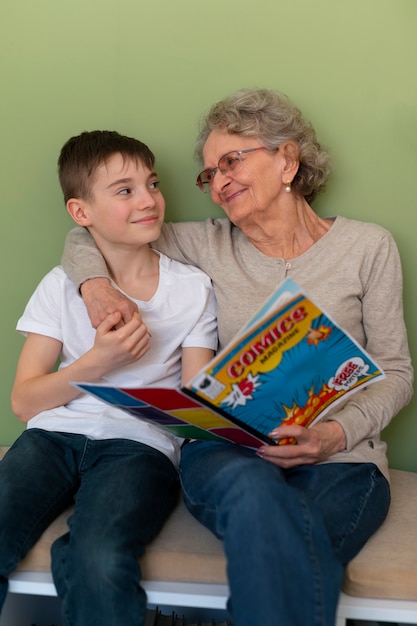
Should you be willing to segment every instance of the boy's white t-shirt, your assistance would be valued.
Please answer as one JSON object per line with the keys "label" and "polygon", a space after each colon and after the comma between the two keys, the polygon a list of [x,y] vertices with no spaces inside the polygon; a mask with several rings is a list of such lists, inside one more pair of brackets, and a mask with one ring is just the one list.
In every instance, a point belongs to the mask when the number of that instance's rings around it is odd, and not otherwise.
{"label": "boy's white t-shirt", "polygon": [[[160,272],[158,289],[150,301],[136,301],[145,323],[151,334],[151,349],[137,362],[109,373],[98,382],[127,387],[179,387],[181,380],[181,351],[183,347],[202,347],[216,350],[217,344],[216,311],[215,300],[209,277],[199,269],[177,262],[160,253]],[[44,277],[33,294],[17,324],[17,330],[23,333],[36,333],[57,339],[63,344],[59,369],[69,365],[93,346],[95,334],[82,299],[78,294],[76,286],[67,276],[61,266],[57,266]],[[159,450],[168,456],[174,464],[178,463],[181,439],[119,409],[109,406],[86,393],[66,405],[44,411],[31,418],[26,427],[80,434],[96,439],[124,438],[144,443]]]}

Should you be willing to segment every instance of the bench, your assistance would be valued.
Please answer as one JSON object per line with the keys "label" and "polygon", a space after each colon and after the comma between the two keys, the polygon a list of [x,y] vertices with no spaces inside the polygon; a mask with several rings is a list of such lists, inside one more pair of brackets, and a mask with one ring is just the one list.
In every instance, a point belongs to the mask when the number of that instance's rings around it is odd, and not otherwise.
{"label": "bench", "polygon": [[[386,521],[357,556],[346,568],[344,583],[339,602],[336,626],[345,626],[348,619],[417,624],[417,473],[391,469],[392,505]],[[198,607],[204,609],[225,609],[228,595],[225,558],[221,542],[191,516],[181,500],[157,538],[149,545],[141,563],[144,587],[150,604],[174,607]],[[50,546],[54,538],[65,532],[70,509],[59,516],[44,533],[11,577],[9,590],[10,594],[28,594],[46,596],[57,596],[50,572]],[[0,458],[6,449],[0,447]]]}

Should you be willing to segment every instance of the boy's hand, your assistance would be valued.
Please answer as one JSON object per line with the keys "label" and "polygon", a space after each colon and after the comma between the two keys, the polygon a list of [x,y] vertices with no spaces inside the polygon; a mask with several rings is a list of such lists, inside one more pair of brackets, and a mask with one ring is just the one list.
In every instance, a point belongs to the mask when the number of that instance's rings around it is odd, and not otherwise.
{"label": "boy's hand", "polygon": [[102,322],[110,315],[118,311],[120,314],[119,321],[115,325],[115,329],[120,328],[132,319],[133,314],[138,311],[137,305],[112,286],[107,278],[95,278],[89,280],[82,284],[81,289],[81,293],[93,327],[97,329]]}
{"label": "boy's hand", "polygon": [[150,347],[150,335],[138,312],[135,312],[129,321],[118,328],[116,328],[121,319],[121,313],[117,311],[107,316],[97,329],[94,345],[94,349],[101,365],[107,372],[130,364],[136,361],[146,354]]}

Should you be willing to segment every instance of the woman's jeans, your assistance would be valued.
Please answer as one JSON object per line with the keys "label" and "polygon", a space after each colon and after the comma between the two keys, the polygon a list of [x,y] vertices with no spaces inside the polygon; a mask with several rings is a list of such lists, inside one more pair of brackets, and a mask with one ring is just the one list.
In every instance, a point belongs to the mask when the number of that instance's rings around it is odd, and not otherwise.
{"label": "woman's jeans", "polygon": [[374,464],[337,464],[306,465],[290,470],[283,470],[257,457],[253,451],[233,444],[200,441],[187,444],[182,451],[180,474],[186,504],[193,515],[223,541],[228,564],[227,571],[231,594],[229,608],[236,626],[334,626],[336,609],[341,586],[344,565],[353,558],[386,517],[390,500],[389,484]]}
{"label": "woman's jeans", "polygon": [[146,609],[146,594],[140,586],[141,571],[137,560],[144,552],[144,546],[154,538],[175,504],[178,494],[178,474],[169,459],[151,447],[124,439],[92,440],[80,435],[48,432],[38,429],[28,429],[21,435],[0,463],[0,609],[5,599],[9,575],[54,518],[75,500],[75,511],[69,521],[70,532],[57,540],[52,547],[52,571],[58,594],[62,600],[63,622],[66,626],[143,626]]}

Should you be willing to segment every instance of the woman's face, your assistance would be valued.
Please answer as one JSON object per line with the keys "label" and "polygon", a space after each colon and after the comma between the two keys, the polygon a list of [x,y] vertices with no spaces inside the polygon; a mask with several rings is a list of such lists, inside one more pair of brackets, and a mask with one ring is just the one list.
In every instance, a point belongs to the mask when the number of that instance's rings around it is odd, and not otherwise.
{"label": "woman's face", "polygon": [[[214,175],[210,189],[211,197],[216,204],[221,206],[231,221],[238,226],[243,226],[266,218],[276,208],[279,198],[285,195],[283,180],[285,176],[285,161],[280,151],[258,150],[241,155],[242,166],[235,171],[222,173],[218,168]],[[211,132],[205,144],[203,151],[204,165],[205,169],[213,169],[217,167],[220,158],[229,152],[257,148],[262,145],[258,139],[216,130]]]}

